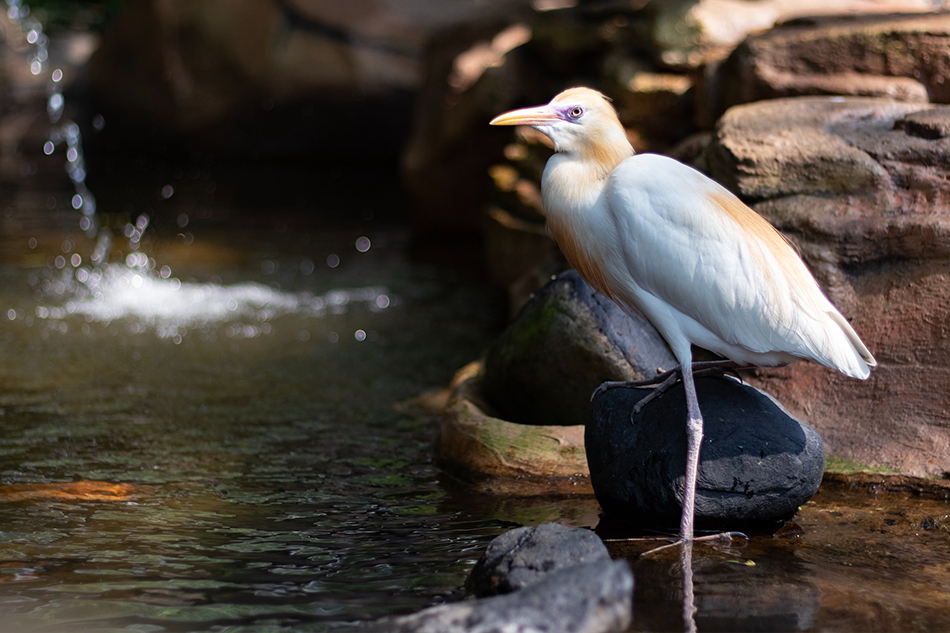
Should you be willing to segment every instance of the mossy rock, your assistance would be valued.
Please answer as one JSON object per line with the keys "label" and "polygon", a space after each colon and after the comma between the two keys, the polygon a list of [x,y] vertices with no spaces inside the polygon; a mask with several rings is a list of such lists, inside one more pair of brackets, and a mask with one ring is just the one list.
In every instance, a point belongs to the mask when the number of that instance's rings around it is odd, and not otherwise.
{"label": "mossy rock", "polygon": [[584,425],[525,425],[501,419],[482,398],[483,363],[475,362],[459,370],[452,384],[452,393],[441,418],[435,446],[436,458],[440,466],[454,476],[474,485],[481,491],[502,494],[592,494],[584,445]]}

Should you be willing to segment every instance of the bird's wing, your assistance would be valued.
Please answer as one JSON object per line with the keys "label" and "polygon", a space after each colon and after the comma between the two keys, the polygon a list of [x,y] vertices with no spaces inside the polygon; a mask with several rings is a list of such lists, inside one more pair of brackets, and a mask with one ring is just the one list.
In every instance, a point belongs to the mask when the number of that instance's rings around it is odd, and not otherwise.
{"label": "bird's wing", "polygon": [[781,352],[812,359],[851,375],[865,377],[873,358],[844,319],[821,292],[807,268],[779,232],[727,190],[695,170],[670,158],[642,153],[625,161],[613,171],[604,190],[605,202],[618,231],[629,275],[641,289],[683,314],[689,316],[727,344],[759,353]]}

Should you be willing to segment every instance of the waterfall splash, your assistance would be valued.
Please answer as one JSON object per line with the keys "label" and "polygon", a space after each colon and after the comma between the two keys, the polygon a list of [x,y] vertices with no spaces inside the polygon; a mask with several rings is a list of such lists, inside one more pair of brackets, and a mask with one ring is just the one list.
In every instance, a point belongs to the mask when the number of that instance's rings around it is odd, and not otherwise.
{"label": "waterfall splash", "polygon": [[[81,322],[80,330],[89,333],[91,323],[110,325],[120,321],[131,334],[152,331],[160,338],[180,343],[188,332],[201,332],[204,337],[215,337],[219,329],[228,337],[250,338],[271,333],[272,319],[289,314],[317,318],[345,312],[351,304],[362,303],[375,312],[398,303],[383,287],[332,290],[324,294],[284,292],[259,283],[228,284],[184,282],[173,276],[170,266],[161,265],[141,250],[143,236],[151,221],[144,213],[126,224],[117,239],[126,238],[125,256],[114,262],[113,233],[98,221],[96,198],[85,182],[87,173],[79,124],[67,117],[63,69],[50,67],[50,38],[23,0],[6,0],[9,21],[20,30],[29,48],[30,72],[37,77],[49,72],[46,107],[51,127],[42,151],[48,156],[64,150],[65,169],[73,188],[70,204],[79,214],[79,229],[95,243],[87,258],[75,250],[75,242],[65,241],[63,254],[51,257],[48,271],[34,276],[38,302],[34,314],[10,308],[5,315],[11,322],[22,318],[29,327],[38,322],[48,324],[53,331],[69,332],[71,319]],[[360,253],[369,250],[369,240],[362,236],[355,246]],[[98,132],[106,121],[98,114],[91,123]]]}

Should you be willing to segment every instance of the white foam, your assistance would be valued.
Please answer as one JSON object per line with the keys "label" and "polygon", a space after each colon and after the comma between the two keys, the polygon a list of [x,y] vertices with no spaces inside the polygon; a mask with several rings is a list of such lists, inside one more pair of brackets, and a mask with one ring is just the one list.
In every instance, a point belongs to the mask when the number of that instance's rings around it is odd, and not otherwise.
{"label": "white foam", "polygon": [[336,289],[323,294],[285,292],[259,283],[220,284],[182,282],[175,278],[166,279],[156,272],[119,264],[110,264],[102,268],[75,274],[67,268],[62,279],[45,287],[48,300],[37,306],[35,315],[41,319],[63,320],[78,316],[90,323],[128,322],[134,332],[152,328],[162,338],[178,335],[181,329],[207,328],[227,323],[247,323],[253,332],[261,332],[259,326],[281,316],[292,314],[315,318],[346,312],[351,304],[364,303],[370,311],[380,311],[394,304],[386,288],[375,286],[351,289]]}

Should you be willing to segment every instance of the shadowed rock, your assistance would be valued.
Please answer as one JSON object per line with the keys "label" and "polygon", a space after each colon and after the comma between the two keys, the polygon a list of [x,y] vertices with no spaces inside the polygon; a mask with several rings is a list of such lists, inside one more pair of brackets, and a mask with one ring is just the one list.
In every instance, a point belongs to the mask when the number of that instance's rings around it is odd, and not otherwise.
{"label": "shadowed rock", "polygon": [[509,420],[526,424],[581,425],[587,420],[590,395],[600,383],[607,380],[631,380],[653,376],[658,367],[673,368],[676,363],[659,334],[644,318],[628,318],[616,304],[594,291],[573,269],[558,276],[539,291],[523,308],[516,318],[488,350],[485,362],[484,395]]}
{"label": "shadowed rock", "polygon": [[[818,490],[824,467],[823,444],[815,429],[796,420],[766,394],[731,378],[698,378],[696,384],[704,425],[697,487],[696,520],[700,527],[729,529],[787,519]],[[676,528],[680,520],[686,465],[686,406],[683,385],[679,383],[632,416],[632,407],[649,391],[623,388],[610,389],[595,398],[585,436],[586,448],[594,491],[605,512],[613,517],[647,527]]]}
{"label": "shadowed rock", "polygon": [[605,545],[599,537],[589,530],[578,528],[571,528],[555,523],[546,523],[535,527],[522,527],[508,531],[492,540],[485,552],[476,564],[466,582],[466,590],[479,597],[507,593],[533,585],[552,572],[577,565],[611,559]]}
{"label": "shadowed rock", "polygon": [[404,617],[385,619],[370,626],[368,630],[396,633],[480,633],[515,631],[524,633],[559,632],[584,633],[612,633],[626,630],[632,618],[633,575],[626,561],[604,560],[563,569],[549,574],[534,584],[517,592],[480,600],[438,606]]}

